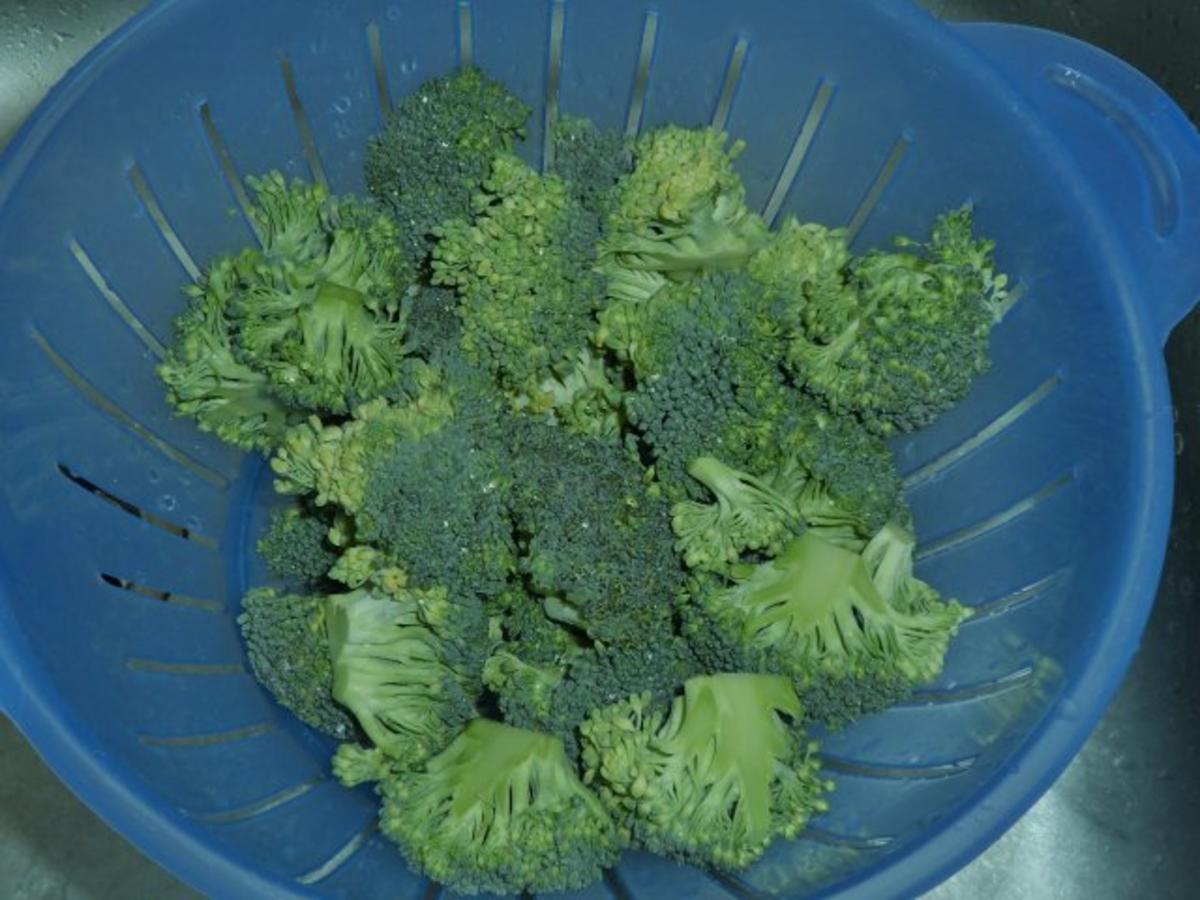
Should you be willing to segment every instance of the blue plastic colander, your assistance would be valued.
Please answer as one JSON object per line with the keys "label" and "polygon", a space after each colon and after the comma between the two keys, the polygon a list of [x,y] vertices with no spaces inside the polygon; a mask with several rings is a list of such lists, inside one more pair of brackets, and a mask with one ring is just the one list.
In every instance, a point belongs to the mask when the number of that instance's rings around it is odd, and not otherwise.
{"label": "blue plastic colander", "polygon": [[1023,294],[994,337],[995,366],[961,407],[895,447],[922,540],[921,577],[979,609],[952,647],[942,679],[908,703],[827,739],[827,767],[839,786],[830,812],[737,879],[717,878],[638,852],[585,897],[633,898],[760,896],[913,897],[981,851],[1046,789],[1085,740],[1123,676],[1152,603],[1168,530],[1173,476],[1172,410],[1160,346],[1200,291],[1200,139],[1177,108],[1150,81],[1098,50],[1050,33],[1008,26],[949,27],[895,0],[703,0],[527,2],[169,0],[154,5],[101,45],[56,89],[4,155],[0,185],[0,705],[86,803],[155,859],[209,895],[431,898],[435,893],[374,830],[374,796],[341,788],[328,777],[329,744],[278,709],[250,676],[233,618],[245,586],[264,579],[250,547],[272,499],[267,468],[171,417],[153,370],[189,279],[212,257],[249,241],[240,176],[277,167],[357,192],[366,137],[380,127],[382,108],[426,79],[473,60],[537,105],[526,155],[541,161],[546,127],[562,110],[633,132],[662,122],[715,123],[750,143],[741,163],[751,202],[766,213],[850,225],[861,248],[926,230],[936,213],[969,200]]}

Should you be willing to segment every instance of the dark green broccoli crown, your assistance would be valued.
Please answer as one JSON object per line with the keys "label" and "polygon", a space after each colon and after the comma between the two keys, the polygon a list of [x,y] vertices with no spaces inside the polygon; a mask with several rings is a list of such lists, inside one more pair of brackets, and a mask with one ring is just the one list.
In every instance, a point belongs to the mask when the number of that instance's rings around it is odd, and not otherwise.
{"label": "dark green broccoli crown", "polygon": [[780,418],[771,440],[758,453],[759,465],[767,469],[798,467],[826,486],[830,494],[845,513],[861,522],[868,532],[873,533],[895,516],[903,514],[905,508],[901,483],[892,452],[883,438],[869,430],[853,417],[830,414],[819,402],[792,390],[786,414]]}
{"label": "dark green broccoli crown", "polygon": [[587,209],[604,219],[608,217],[616,200],[614,189],[621,177],[628,174],[632,167],[632,143],[621,130],[599,128],[586,118],[564,116],[557,124],[555,135],[555,149],[554,172],[566,181],[574,197]]}
{"label": "dark green broccoli crown", "polygon": [[546,617],[537,598],[525,596],[521,605],[524,612],[513,611],[505,619],[504,632],[509,639],[495,651],[485,668],[485,683],[497,696],[505,722],[559,736],[573,759],[578,755],[578,727],[593,710],[642,691],[665,701],[699,668],[687,642],[666,625],[636,641],[628,640],[602,646],[590,646],[576,633]]}
{"label": "dark green broccoli crown", "polygon": [[721,273],[699,278],[682,285],[668,285],[644,301],[615,301],[601,315],[599,339],[629,359],[637,384],[626,400],[627,416],[652,456],[658,478],[672,495],[704,496],[702,490],[686,473],[691,461],[702,455],[715,455],[733,465],[746,466],[768,439],[773,425],[794,400],[782,384],[779,362],[783,347],[770,334],[770,310],[760,288],[743,273]]}
{"label": "dark green broccoli crown", "polygon": [[269,527],[258,543],[258,550],[275,576],[308,584],[322,580],[337,560],[339,554],[328,541],[329,521],[303,506],[283,508],[274,514]]}
{"label": "dark green broccoli crown", "polygon": [[344,740],[356,734],[353,720],[346,710],[335,702],[333,694],[333,669],[325,628],[324,598],[317,596],[283,595],[270,588],[257,588],[245,595],[238,620],[254,675],[276,700],[306,724],[322,732]]}
{"label": "dark green broccoli crown", "polygon": [[670,618],[672,600],[682,584],[682,568],[674,552],[668,504],[647,491],[641,466],[615,451],[611,443],[569,433],[550,425],[514,422],[512,449],[514,462],[513,515],[522,538],[520,569],[551,615],[587,633],[594,640],[608,643],[657,633]]}
{"label": "dark green broccoli crown", "polygon": [[415,440],[398,440],[384,452],[367,459],[365,490],[360,514],[356,517],[358,539],[376,544],[400,561],[415,583],[422,586],[447,585],[456,595],[492,595],[504,590],[515,565],[515,550],[506,502],[512,477],[506,452],[488,432],[456,419],[430,434]]}
{"label": "dark green broccoli crown", "polygon": [[423,286],[406,297],[406,339],[409,353],[434,364],[460,351],[463,332],[461,320],[457,312],[458,296],[453,290],[434,286]]}
{"label": "dark green broccoli crown", "polygon": [[434,227],[451,220],[470,216],[472,199],[489,173],[494,155],[510,150],[524,134],[530,109],[505,87],[476,69],[470,68],[450,77],[432,79],[408,96],[391,113],[381,134],[370,142],[365,165],[366,184],[371,193],[390,208],[400,228],[402,246],[413,259],[424,259],[432,248]]}
{"label": "dark green broccoli crown", "polygon": [[582,785],[560,741],[553,737],[477,718],[442,752],[417,771],[380,782],[383,805],[380,822],[382,832],[397,841],[414,867],[457,892],[511,894],[579,889],[597,880],[604,869],[616,864],[620,848],[615,825],[598,798]]}
{"label": "dark green broccoli crown", "polygon": [[769,675],[727,674],[692,678],[669,708],[641,694],[597,711],[582,726],[585,782],[593,785],[634,844],[688,862],[729,870],[743,869],[760,856],[774,837],[792,838],[802,831],[810,817],[828,808],[822,796],[832,785],[819,778],[815,747],[798,727],[804,711],[787,678]]}

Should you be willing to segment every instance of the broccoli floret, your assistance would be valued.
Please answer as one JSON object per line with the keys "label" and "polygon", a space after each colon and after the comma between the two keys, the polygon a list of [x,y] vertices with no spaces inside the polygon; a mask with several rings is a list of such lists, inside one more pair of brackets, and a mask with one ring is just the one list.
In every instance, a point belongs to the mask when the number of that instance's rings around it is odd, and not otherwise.
{"label": "broccoli floret", "polygon": [[559,740],[554,737],[477,718],[442,752],[417,771],[383,780],[378,787],[382,795],[381,830],[399,844],[414,867],[457,892],[540,893],[581,888],[599,878],[602,871],[616,863],[620,848],[614,823],[599,799],[582,785]]}
{"label": "broccoli floret", "polygon": [[790,216],[771,237],[770,242],[749,260],[746,270],[767,292],[783,301],[777,308],[783,322],[794,328],[804,325],[803,314],[808,303],[834,296],[847,289],[847,271],[853,258],[848,245],[848,232],[844,229],[831,229],[816,223],[802,224]]}
{"label": "broccoli floret", "polygon": [[555,151],[554,172],[566,181],[573,196],[588,210],[605,219],[612,214],[617,198],[616,186],[619,180],[630,172],[632,167],[632,141],[620,130],[599,128],[586,118],[565,115],[558,121],[555,132]]}
{"label": "broccoli floret", "polygon": [[621,180],[600,253],[603,271],[615,281],[609,296],[625,296],[627,272],[661,273],[669,278],[684,279],[697,272],[743,267],[751,256],[766,244],[770,234],[764,221],[745,207],[743,184],[731,165],[744,146],[740,141],[727,150],[727,135],[710,129],[687,129],[669,125],[641,137],[634,148],[634,170]]}
{"label": "broccoli floret", "polygon": [[738,560],[746,551],[761,551],[773,556],[781,550],[784,542],[800,528],[800,512],[788,486],[782,491],[778,485],[731,468],[712,457],[699,457],[690,464],[688,473],[705,485],[716,499],[715,503],[679,502],[673,508],[673,526],[679,539],[676,545],[688,566],[719,571]]}
{"label": "broccoli floret", "polygon": [[705,497],[703,487],[688,475],[687,468],[698,456],[715,455],[736,468],[751,467],[798,395],[783,385],[780,364],[784,348],[771,334],[770,313],[760,288],[743,273],[718,273],[683,284],[672,284],[645,301],[617,301],[602,312],[596,339],[628,361],[636,386],[626,395],[625,412],[641,447],[652,458],[656,477],[670,496]]}
{"label": "broccoli floret", "polygon": [[248,180],[256,195],[250,211],[264,245],[216,260],[196,285],[189,286],[190,306],[176,321],[176,340],[159,369],[173,406],[225,440],[245,449],[272,450],[287,427],[309,410],[345,412],[356,404],[380,395],[397,380],[405,353],[400,302],[414,275],[412,264],[399,252],[395,223],[366,204],[350,198],[331,198],[325,188],[296,181],[288,184],[280,172]]}
{"label": "broccoli floret", "polygon": [[300,506],[294,506],[277,511],[273,516],[268,529],[258,543],[258,548],[272,574],[281,579],[290,579],[303,583],[315,583],[325,577],[338,558],[338,554],[328,541],[329,523],[317,514]]}
{"label": "broccoli floret", "polygon": [[992,242],[974,238],[971,211],[965,208],[938,218],[928,245],[898,238],[896,252],[872,252],[848,264],[843,285],[805,296],[788,354],[795,377],[837,414],[857,415],[868,426],[882,435],[923,427],[965,396],[973,379],[989,367],[988,338],[1006,305],[1007,277],[996,272]]}
{"label": "broccoli floret", "polygon": [[595,712],[582,727],[584,782],[594,786],[624,832],[636,845],[689,862],[729,870],[743,869],[759,857],[775,837],[795,838],[805,827],[810,817],[828,808],[822,796],[833,787],[818,776],[817,744],[806,739],[798,724],[804,711],[788,679],[772,675],[728,674],[692,678],[668,710],[643,694]]}
{"label": "broccoli floret", "polygon": [[472,198],[488,175],[495,155],[509,151],[524,134],[530,109],[498,82],[470,67],[453,76],[430,80],[404,99],[389,116],[382,132],[369,143],[364,174],[369,191],[389,208],[400,226],[402,247],[412,259],[426,259],[433,245],[433,231],[441,223],[470,215]]}
{"label": "broccoli floret", "polygon": [[398,442],[418,440],[437,431],[455,415],[456,397],[437,371],[427,368],[422,372],[422,391],[400,405],[382,399],[357,407],[351,420],[335,425],[327,425],[314,416],[288,430],[270,464],[276,476],[275,490],[283,494],[310,495],[319,508],[333,503],[349,514],[359,514],[365,501],[369,464],[384,457]]}
{"label": "broccoli floret", "polygon": [[276,700],[306,724],[322,732],[346,740],[356,732],[349,713],[336,703],[333,691],[334,677],[326,631],[324,598],[320,596],[282,595],[272,588],[257,588],[245,594],[238,622],[246,645],[247,655],[254,675]]}
{"label": "broccoli floret", "polygon": [[780,470],[798,468],[826,487],[840,509],[872,533],[894,517],[905,513],[901,481],[892,452],[885,441],[851,416],[830,414],[821,404],[792,390],[786,413],[775,428],[773,440],[762,447],[757,455],[758,466]]}
{"label": "broccoli floret", "polygon": [[541,597],[546,614],[604,644],[625,641],[637,643],[660,631],[671,618],[671,602],[683,582],[683,570],[674,552],[668,503],[648,491],[641,467],[601,440],[571,434],[559,428],[532,421],[513,420],[510,437],[514,472],[512,491],[513,516],[521,538],[519,567],[534,593]]}
{"label": "broccoli floret", "polygon": [[378,747],[366,747],[352,743],[340,744],[332,760],[331,768],[334,775],[344,786],[353,787],[362,784],[380,781],[390,776],[396,768],[392,760]]}
{"label": "broccoli floret", "polygon": [[602,646],[588,646],[568,629],[544,617],[534,598],[522,597],[532,615],[516,617],[517,629],[513,629],[513,614],[505,618],[504,631],[508,640],[497,649],[485,668],[485,683],[495,694],[506,723],[559,736],[573,759],[578,755],[578,727],[593,710],[642,691],[662,700],[668,699],[686,679],[697,673],[697,663],[686,642],[664,623],[656,632],[644,634],[639,642],[624,641]]}
{"label": "broccoli floret", "polygon": [[402,590],[389,594],[377,589],[365,589],[326,598],[326,617],[330,652],[333,664],[333,697],[351,711],[370,740],[398,767],[411,767],[444,748],[463,725],[475,715],[474,703],[481,691],[481,671],[488,652],[488,622],[478,602],[456,597],[452,603],[446,589]]}
{"label": "broccoli floret", "polygon": [[967,613],[958,603],[941,601],[935,590],[915,579],[911,572],[911,544],[898,541],[903,530],[889,525],[861,554],[826,540],[813,528],[792,542],[775,558],[759,565],[732,566],[730,587],[708,579],[698,600],[729,643],[743,650],[756,669],[791,675],[802,695],[820,681],[844,683],[866,678],[874,693],[881,684],[913,687],[930,681],[940,674],[947,645]]}
{"label": "broccoli floret", "polygon": [[592,269],[600,221],[572,198],[566,183],[555,175],[541,176],[516,156],[505,154],[496,158],[483,190],[473,201],[473,218],[452,220],[439,227],[432,265],[434,283],[456,287],[461,297],[459,311],[463,321],[463,347],[471,357],[486,365],[517,391],[541,380],[550,368],[584,348],[594,325],[592,315],[603,297],[603,281]]}
{"label": "broccoli floret", "polygon": [[552,374],[531,390],[529,395],[516,405],[533,415],[541,416],[575,434],[615,440],[621,438],[625,424],[623,411],[624,389],[619,385],[620,373],[609,366],[604,359],[585,348],[575,358],[555,367]]}
{"label": "broccoli floret", "polygon": [[157,370],[168,390],[167,400],[181,414],[193,418],[202,431],[211,432],[224,441],[245,450],[269,451],[277,445],[287,428],[303,417],[300,412],[291,408],[277,396],[267,375],[240,361],[236,356],[225,309],[228,298],[237,287],[234,260],[226,258],[215,262],[200,285],[190,285],[185,290],[191,299],[189,305],[176,319],[174,325],[175,338]]}
{"label": "broccoli floret", "polygon": [[458,298],[454,291],[437,286],[425,286],[410,293],[406,300],[406,335],[409,353],[435,365],[443,364],[448,356],[452,357],[459,352],[463,334],[461,320],[457,314]]}
{"label": "broccoli floret", "polygon": [[516,552],[507,505],[510,477],[509,455],[491,434],[454,419],[432,434],[413,440],[398,440],[384,452],[365,459],[365,491],[355,518],[357,538],[382,548],[401,562],[417,585],[444,584],[458,594],[492,595],[504,590],[516,566]]}
{"label": "broccoli floret", "polygon": [[[537,665],[524,660],[511,649],[503,646],[487,660],[483,672],[483,680],[486,687],[497,695],[499,706],[505,722],[515,726],[536,728],[555,719],[555,696],[563,682],[564,673],[557,663]],[[551,732],[558,730],[553,728],[539,728]]]}
{"label": "broccoli floret", "polygon": [[400,313],[401,297],[413,280],[413,264],[399,251],[397,228],[391,219],[355,198],[331,198],[325,188],[296,181],[290,184],[277,172],[249,181],[256,194],[251,211],[263,239],[263,249],[235,257],[236,284],[224,303],[242,360],[269,376],[275,391],[293,407],[341,412],[375,397],[395,381],[404,350],[404,324]]}

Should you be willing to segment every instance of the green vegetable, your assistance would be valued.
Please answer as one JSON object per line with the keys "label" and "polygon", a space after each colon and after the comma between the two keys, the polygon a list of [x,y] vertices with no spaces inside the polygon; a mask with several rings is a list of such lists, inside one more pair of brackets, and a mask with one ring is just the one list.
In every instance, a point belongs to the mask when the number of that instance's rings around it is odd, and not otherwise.
{"label": "green vegetable", "polygon": [[582,785],[560,742],[555,738],[480,718],[472,721],[444,751],[413,773],[385,779],[378,786],[384,802],[380,819],[382,831],[397,842],[418,868],[455,891],[509,893],[575,890],[596,881],[604,869],[616,864],[619,848],[616,827],[598,798]]}
{"label": "green vegetable", "polygon": [[328,541],[329,523],[319,516],[301,507],[290,507],[277,512],[272,519],[268,529],[258,543],[257,548],[273,574],[280,578],[290,579],[306,584],[318,582],[325,577],[339,556]]}
{"label": "green vegetable", "polygon": [[344,740],[355,734],[353,720],[347,711],[335,701],[333,691],[334,675],[326,634],[325,605],[321,596],[282,595],[272,588],[255,588],[245,595],[238,621],[246,645],[248,658],[254,675],[279,703],[305,723],[322,732]]}
{"label": "green vegetable", "polygon": [[898,238],[893,252],[874,251],[850,261],[843,248],[829,248],[845,238],[834,233],[824,245],[794,223],[784,226],[767,258],[758,260],[752,271],[775,291],[789,295],[792,306],[788,363],[797,380],[823,400],[834,414],[854,414],[880,434],[922,428],[965,395],[974,377],[987,369],[989,333],[1007,305],[1007,278],[996,271],[992,242],[974,238],[972,210],[964,208],[938,218],[928,245]]}
{"label": "green vegetable", "polygon": [[462,602],[452,603],[444,588],[425,591],[401,590],[391,595],[371,589],[330,596],[325,601],[330,653],[333,665],[333,698],[350,710],[376,747],[398,766],[412,767],[446,746],[466,721],[476,715],[473,704],[480,691],[480,676],[487,651],[487,625],[481,609]]}
{"label": "green vegetable", "polygon": [[838,685],[847,697],[865,695],[859,714],[869,711],[865,698],[885,696],[891,703],[915,687],[933,680],[940,673],[947,646],[968,611],[954,602],[943,602],[935,590],[912,575],[912,538],[900,526],[889,524],[860,553],[824,539],[815,528],[789,543],[777,557],[757,565],[739,565],[729,568],[730,585],[707,579],[698,593],[698,600],[724,645],[702,626],[695,626],[699,652],[718,655],[723,651],[731,655],[716,664],[721,668],[749,668],[792,676],[803,697],[812,686]]}
{"label": "green vegetable", "polygon": [[339,198],[275,172],[255,181],[251,217],[263,244],[214,261],[193,287],[160,371],[175,409],[234,445],[268,453],[277,492],[297,499],[262,535],[258,548],[272,572],[302,593],[252,588],[239,618],[254,674],[279,702],[312,727],[341,739],[331,770],[343,785],[375,784],[382,828],[417,871],[457,892],[546,893],[586,888],[630,846],[718,870],[743,869],[776,839],[796,837],[827,803],[809,723],[839,727],[892,704],[940,675],[949,643],[968,611],[913,575],[915,537],[887,437],[925,425],[963,396],[986,365],[989,334],[1010,300],[990,242],[975,235],[969,208],[941,216],[925,244],[899,238],[891,249],[853,253],[845,230],[789,219],[773,230],[749,208],[736,164],[744,144],[709,128],[658,127],[635,140],[568,115],[557,120],[544,172],[515,155],[530,109],[498,82],[472,68],[427,82],[401,102],[367,150],[366,183],[374,199]]}
{"label": "green vegetable", "polygon": [[490,174],[472,204],[473,217],[451,220],[437,229],[439,239],[433,254],[432,276],[435,283],[455,287],[461,296],[459,312],[463,322],[463,346],[469,355],[497,373],[505,383],[519,390],[535,383],[585,345],[593,324],[592,315],[603,295],[603,281],[592,270],[600,221],[574,198],[566,182],[554,175],[539,175],[516,156],[504,155],[495,158]]}
{"label": "green vegetable", "polygon": [[823,796],[833,786],[819,777],[815,743],[808,740],[796,724],[803,716],[802,705],[786,678],[767,675],[732,674],[692,678],[667,711],[643,694],[597,711],[583,726],[585,782],[595,786],[633,844],[685,861],[723,869],[743,869],[760,856],[773,838],[798,836],[811,816],[828,809]]}
{"label": "green vegetable", "polygon": [[424,260],[432,249],[434,231],[442,223],[470,215],[472,199],[488,175],[495,155],[509,150],[524,135],[530,109],[495,80],[471,67],[451,77],[432,79],[404,98],[389,116],[381,134],[369,143],[365,167],[366,184],[371,194],[388,207],[401,229],[402,246],[411,259]]}
{"label": "green vegetable", "polygon": [[249,449],[269,449],[277,443],[285,427],[308,410],[340,413],[381,394],[396,381],[405,351],[401,298],[416,274],[412,262],[398,249],[398,229],[391,219],[359,200],[331,197],[322,186],[286,181],[281,173],[248,179],[256,197],[249,212],[262,238],[262,247],[219,259],[196,285],[189,287],[190,309],[176,321],[177,339],[159,370],[175,407],[227,441]]}

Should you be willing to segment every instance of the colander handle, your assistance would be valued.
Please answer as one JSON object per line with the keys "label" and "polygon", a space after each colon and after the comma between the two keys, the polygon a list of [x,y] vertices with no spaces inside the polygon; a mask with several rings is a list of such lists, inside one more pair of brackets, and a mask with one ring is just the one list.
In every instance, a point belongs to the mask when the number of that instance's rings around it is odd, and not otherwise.
{"label": "colander handle", "polygon": [[1145,75],[1107,52],[1073,38],[1032,27],[989,23],[957,25],[967,40],[1011,77],[1053,126],[1110,215],[1112,226],[1129,252],[1130,270],[1149,306],[1146,312],[1162,341],[1200,299],[1200,134],[1173,100]]}

